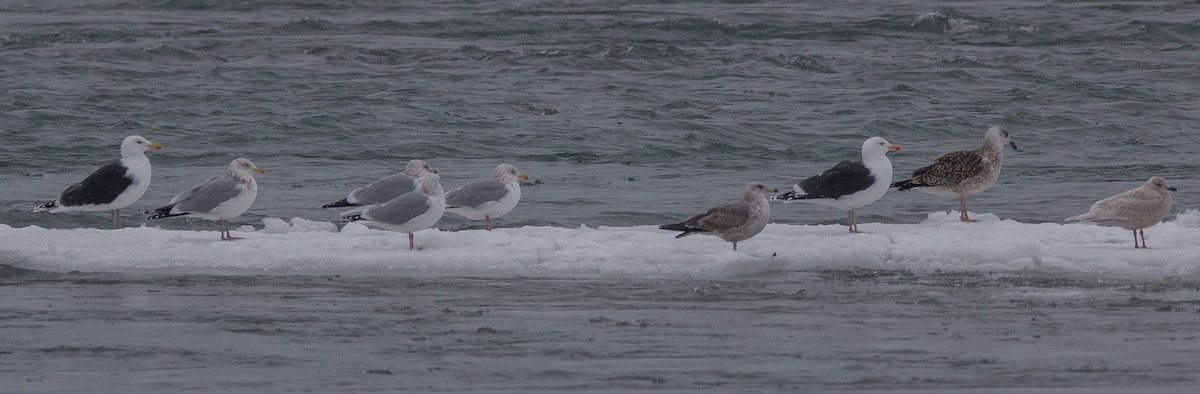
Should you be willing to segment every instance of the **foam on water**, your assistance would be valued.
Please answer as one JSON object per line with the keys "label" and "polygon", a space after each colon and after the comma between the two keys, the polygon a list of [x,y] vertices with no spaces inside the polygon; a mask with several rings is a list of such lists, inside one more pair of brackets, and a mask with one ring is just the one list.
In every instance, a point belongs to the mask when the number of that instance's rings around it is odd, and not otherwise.
{"label": "foam on water", "polygon": [[244,241],[219,242],[215,231],[180,231],[146,227],[117,230],[18,228],[1,225],[0,260],[24,268],[60,271],[92,271],[224,274],[309,274],[442,276],[655,277],[725,278],[782,271],[855,268],[960,271],[1025,272],[1092,277],[1100,279],[1200,280],[1200,211],[1190,210],[1147,231],[1150,250],[1133,250],[1130,230],[1085,224],[1027,223],[1000,219],[990,214],[975,214],[980,223],[959,223],[956,212],[935,212],[919,224],[863,224],[869,234],[847,234],[843,225],[769,225],[763,233],[741,244],[740,251],[732,251],[729,244],[714,237],[701,236],[673,239],[676,234],[649,226],[592,228],[528,227],[489,231],[421,231],[416,234],[417,245],[425,250],[409,251],[403,234],[374,230],[352,223],[339,230],[335,224],[296,218],[287,221],[268,217],[261,229],[245,225],[236,232]]}

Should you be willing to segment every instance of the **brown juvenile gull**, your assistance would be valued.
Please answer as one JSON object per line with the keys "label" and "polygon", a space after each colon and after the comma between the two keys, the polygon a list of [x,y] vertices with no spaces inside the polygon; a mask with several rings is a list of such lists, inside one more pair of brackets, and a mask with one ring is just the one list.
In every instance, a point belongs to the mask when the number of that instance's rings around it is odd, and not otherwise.
{"label": "brown juvenile gull", "polygon": [[214,177],[172,198],[168,204],[147,213],[153,214],[146,219],[154,219],[177,216],[189,215],[219,222],[221,241],[242,239],[231,235],[228,226],[228,220],[243,214],[253,203],[256,198],[257,185],[252,173],[264,174],[265,170],[245,158],[239,158],[232,161],[225,176]]}
{"label": "brown juvenile gull", "polygon": [[121,158],[110,162],[96,170],[82,181],[67,188],[55,200],[36,206],[34,212],[45,210],[50,212],[85,211],[110,211],[113,230],[120,228],[120,209],[127,207],[140,199],[147,189],[151,179],[151,165],[144,153],[147,149],[162,150],[162,145],[151,142],[142,137],[134,135],[125,138],[121,145]]}
{"label": "brown juvenile gull", "polygon": [[335,202],[323,205],[322,208],[349,207],[355,208],[343,214],[344,215],[364,209],[363,207],[386,202],[396,197],[416,190],[419,186],[418,178],[427,173],[434,173],[438,171],[422,160],[414,159],[408,162],[403,172],[385,177],[350,192],[346,198]]}
{"label": "brown juvenile gull", "polygon": [[1003,150],[1006,145],[1017,151],[1017,145],[1011,141],[1008,131],[1003,126],[995,125],[987,130],[982,146],[976,149],[953,152],[938,158],[933,164],[914,170],[910,179],[893,183],[891,187],[898,187],[900,191],[914,189],[935,195],[947,197],[958,197],[960,201],[960,221],[973,222],[969,217],[965,201],[966,197],[986,190],[995,183],[1001,170],[1003,158]]}
{"label": "brown juvenile gull", "polygon": [[864,142],[861,149],[861,160],[855,161],[844,160],[833,167],[819,174],[803,180],[794,185],[794,190],[780,195],[777,199],[786,202],[808,202],[847,210],[850,233],[859,233],[855,208],[860,208],[875,202],[885,194],[891,183],[893,171],[891,163],[885,153],[901,150],[900,145],[892,144],[880,137],[871,137]]}
{"label": "brown juvenile gull", "polygon": [[[1132,230],[1134,234],[1135,248],[1147,248],[1144,236],[1144,228],[1156,225],[1169,214],[1171,207],[1171,191],[1177,191],[1174,187],[1170,187],[1165,179],[1161,177],[1155,176],[1137,188],[1101,200],[1093,204],[1088,213],[1075,216],[1065,219],[1069,221],[1083,221],[1118,226],[1128,230]],[[1139,232],[1141,236],[1141,246],[1137,245]]]}
{"label": "brown juvenile gull", "polygon": [[697,233],[706,233],[714,235],[733,243],[733,250],[737,251],[737,242],[751,238],[763,230],[768,222],[770,211],[767,193],[775,193],[779,190],[769,188],[761,183],[753,182],[746,186],[741,200],[733,203],[713,208],[703,214],[694,216],[681,223],[661,225],[660,229],[684,232],[675,237],[679,238]]}

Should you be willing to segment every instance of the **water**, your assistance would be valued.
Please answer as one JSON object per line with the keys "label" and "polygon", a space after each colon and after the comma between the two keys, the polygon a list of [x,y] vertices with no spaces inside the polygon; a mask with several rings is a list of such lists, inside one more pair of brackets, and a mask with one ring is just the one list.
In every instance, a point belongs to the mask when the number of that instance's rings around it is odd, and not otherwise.
{"label": "water", "polygon": [[[0,3],[0,163],[0,224],[65,229],[107,226],[107,214],[34,214],[30,210],[116,155],[120,138],[137,133],[167,147],[150,155],[155,175],[149,191],[125,216],[126,225],[141,225],[139,210],[150,209],[244,156],[266,168],[257,203],[234,224],[260,227],[266,217],[336,221],[336,213],[317,208],[366,183],[399,170],[409,158],[423,158],[439,168],[447,188],[484,176],[498,163],[511,163],[532,176],[518,208],[495,223],[500,226],[634,226],[672,222],[735,196],[751,180],[784,188],[843,159],[856,159],[863,138],[879,135],[905,147],[891,156],[898,176],[953,150],[975,147],[990,124],[1005,125],[1023,150],[1005,152],[1006,165],[997,186],[968,200],[971,210],[1026,223],[1055,222],[1086,210],[1092,201],[1136,186],[1154,174],[1166,177],[1177,189],[1174,213],[1199,207],[1195,126],[1200,118],[1200,74],[1195,72],[1200,6],[1187,2],[974,2],[810,3],[734,2],[520,2],[480,3],[123,1],[97,2]],[[554,390],[581,388],[760,389],[874,390],[991,387],[1075,387],[1086,383],[1142,386],[1193,382],[1185,367],[1095,365],[1111,352],[1050,372],[1024,371],[981,385],[935,376],[936,384],[907,386],[908,375],[878,373],[898,364],[837,367],[836,379],[811,382],[773,376],[776,359],[761,360],[746,351],[727,357],[762,367],[707,364],[724,386],[707,387],[697,375],[638,373],[646,365],[671,365],[670,360],[619,356],[579,345],[615,372],[581,378],[575,371],[523,377],[523,384],[502,384],[484,371],[464,385],[445,380],[401,389]],[[79,339],[6,345],[15,359],[96,362],[179,357],[180,375],[116,374],[218,390],[210,381],[185,379],[228,372],[221,357],[122,347],[116,338],[83,340],[105,320],[71,312],[59,317],[80,325],[61,329]],[[236,364],[275,376],[256,387],[269,390],[297,389],[286,381],[318,371],[324,363],[300,362],[331,353],[352,360],[363,352],[339,346],[266,357],[276,342],[304,343],[321,337],[302,329],[244,333],[247,323],[216,317],[210,323],[234,334],[184,333],[180,341],[264,334],[267,342],[246,339],[255,356]],[[634,290],[595,278],[542,291],[555,295],[582,286],[599,287],[566,318],[581,325],[595,316],[683,323],[703,318],[685,313],[664,319],[606,314],[611,300],[653,288],[652,299],[678,297],[694,283],[673,283],[663,290],[627,271]],[[163,290],[175,277],[115,274],[112,287],[57,277],[45,286],[25,275],[8,280],[9,297],[102,298],[110,291]],[[858,213],[861,223],[919,223],[931,213],[958,208],[954,201],[922,194],[893,192]],[[410,360],[390,364],[382,359],[353,366],[368,378],[394,377],[366,370],[436,368],[460,379],[462,368],[489,371],[486,359],[450,360],[451,367]],[[798,225],[842,223],[846,213],[822,206],[775,206],[771,222]],[[251,278],[236,292],[294,287],[306,298],[322,293],[314,277]],[[26,327],[42,327],[34,303],[6,309],[18,340],[30,341]],[[512,292],[471,294],[535,314],[556,310]],[[427,285],[433,298],[462,291],[454,278],[420,281],[391,278],[385,286]],[[711,342],[668,329],[658,349],[678,350]],[[242,278],[202,277],[189,290],[216,296]],[[140,298],[167,321],[190,321],[152,292]],[[166,229],[213,230],[215,225],[203,221],[165,220],[149,223]],[[382,327],[345,337],[398,342],[410,340]],[[75,368],[38,363],[49,377],[92,377]],[[333,390],[395,389],[394,382],[314,387]],[[482,225],[448,216],[438,225],[443,230],[477,229]],[[1195,342],[1167,340],[1176,329],[1151,330],[1151,336],[1191,352]],[[27,382],[22,390],[60,391],[81,386]],[[695,330],[717,338],[748,333],[705,325]],[[985,376],[996,364],[963,364],[964,376]],[[849,319],[830,323],[833,330],[865,330],[864,321]],[[438,301],[427,301],[412,319],[435,319]],[[1099,307],[1070,317],[1083,320],[1111,318]],[[485,343],[445,351],[459,356],[489,349]],[[1112,283],[1103,297],[1124,298],[1123,283]],[[764,324],[762,336],[784,336],[789,329]],[[122,295],[106,307],[135,314]],[[277,299],[247,313],[279,313]],[[20,380],[35,379],[35,371],[7,366]],[[1075,342],[1042,355],[1084,351]],[[570,358],[541,352],[530,364]],[[1008,292],[1004,283],[989,282],[984,293]],[[1018,365],[1022,358],[997,356],[998,365]],[[990,350],[1006,345],[967,340],[968,344]],[[757,275],[733,286],[773,281]],[[821,283],[801,275],[781,283]],[[520,329],[492,323],[501,336]],[[353,305],[357,299],[338,292],[331,297]],[[347,287],[372,286],[366,279],[348,280]],[[317,312],[315,320],[337,319],[332,311]],[[851,288],[868,292],[874,285],[855,281]],[[970,316],[962,308],[934,316]],[[59,346],[86,350],[36,353]],[[768,309],[774,301],[746,306],[750,310]],[[942,357],[919,353],[904,362]],[[483,301],[467,301],[455,307],[478,308]],[[185,301],[185,307],[224,309]],[[384,297],[355,307],[384,305]],[[117,387],[153,389],[127,382]]]}

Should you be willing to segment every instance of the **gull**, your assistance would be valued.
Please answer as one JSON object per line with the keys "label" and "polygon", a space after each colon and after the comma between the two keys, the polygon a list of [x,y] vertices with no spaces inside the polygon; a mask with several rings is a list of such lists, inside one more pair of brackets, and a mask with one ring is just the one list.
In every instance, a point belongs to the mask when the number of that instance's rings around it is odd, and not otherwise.
{"label": "gull", "polygon": [[803,180],[794,185],[794,190],[780,195],[777,199],[786,202],[808,202],[847,210],[850,233],[859,233],[855,208],[860,208],[875,202],[886,193],[891,182],[893,172],[891,163],[885,153],[901,150],[900,145],[892,144],[880,137],[871,137],[864,142],[861,149],[861,160],[855,161],[844,160],[822,173]]}
{"label": "gull", "polygon": [[120,209],[127,207],[140,199],[147,189],[151,179],[151,165],[144,153],[147,149],[162,150],[162,144],[152,143],[141,136],[133,135],[125,138],[121,144],[121,158],[110,162],[96,170],[82,181],[70,186],[59,195],[57,199],[37,206],[33,212],[46,210],[50,212],[87,211],[110,211],[113,229],[120,229]]}
{"label": "gull", "polygon": [[228,228],[228,220],[240,215],[250,208],[256,197],[257,185],[252,173],[265,174],[265,170],[245,158],[239,158],[232,161],[226,176],[214,177],[172,198],[169,204],[147,212],[153,214],[147,219],[154,219],[186,215],[191,215],[205,219],[219,221],[220,229],[220,239],[224,241],[242,239],[231,235]]}
{"label": "gull", "polygon": [[728,204],[709,209],[706,213],[694,216],[681,223],[662,225],[658,227],[663,230],[684,231],[675,238],[680,238],[698,233],[714,235],[733,243],[733,250],[737,251],[737,242],[751,238],[763,230],[768,222],[770,210],[767,193],[775,193],[779,190],[770,188],[761,183],[753,182],[745,187],[741,200]]}
{"label": "gull", "polygon": [[518,180],[526,180],[530,178],[526,175],[521,173],[511,164],[501,164],[495,168],[490,178],[474,181],[446,193],[445,198],[447,206],[446,210],[473,220],[485,220],[485,227],[487,231],[491,231],[490,219],[501,217],[511,211],[518,203],[521,195],[521,191]]}
{"label": "gull", "polygon": [[346,198],[335,202],[323,205],[322,208],[351,207],[356,207],[342,215],[362,210],[366,206],[383,203],[403,194],[416,190],[418,186],[418,178],[429,172],[435,173],[438,171],[423,160],[413,159],[408,162],[403,172],[385,177],[350,192]]}
{"label": "gull", "polygon": [[[1169,214],[1171,207],[1171,192],[1178,191],[1174,187],[1170,187],[1165,179],[1161,177],[1155,176],[1137,188],[1103,199],[1093,204],[1088,213],[1067,218],[1066,221],[1084,221],[1117,226],[1134,232],[1135,248],[1147,248],[1144,236],[1144,228],[1156,225]],[[1138,245],[1139,232],[1141,236],[1141,246]]]}
{"label": "gull", "polygon": [[969,217],[965,202],[966,197],[986,190],[996,182],[1002,166],[1003,150],[1006,145],[1017,151],[1017,145],[1011,141],[1008,131],[1003,126],[993,125],[985,134],[983,145],[975,149],[952,152],[937,159],[933,164],[913,170],[911,178],[894,183],[890,187],[898,187],[900,191],[914,189],[931,194],[946,197],[958,197],[960,201],[960,220],[964,222],[974,222]]}
{"label": "gull", "polygon": [[444,213],[446,206],[443,189],[439,181],[439,176],[435,173],[427,173],[419,178],[419,186],[417,190],[401,195],[381,204],[371,206],[360,213],[344,216],[348,220],[372,227],[408,234],[409,246],[410,251],[415,248],[413,232],[432,227],[441,217]]}

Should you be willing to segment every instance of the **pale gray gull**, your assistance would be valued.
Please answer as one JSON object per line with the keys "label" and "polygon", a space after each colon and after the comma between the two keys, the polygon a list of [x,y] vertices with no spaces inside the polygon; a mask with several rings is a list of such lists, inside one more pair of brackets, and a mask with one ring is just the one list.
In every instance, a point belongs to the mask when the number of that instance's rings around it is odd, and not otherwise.
{"label": "pale gray gull", "polygon": [[362,223],[367,226],[408,234],[409,250],[415,249],[414,232],[432,227],[443,215],[446,207],[443,189],[439,181],[439,176],[435,173],[428,173],[419,178],[419,186],[417,190],[396,197],[384,203],[372,206],[357,214],[346,216],[349,221]]}
{"label": "pale gray gull", "polygon": [[501,164],[495,168],[490,178],[474,181],[446,193],[445,198],[447,206],[446,210],[473,220],[484,220],[486,230],[491,231],[491,219],[497,218],[506,214],[515,208],[520,199],[521,191],[519,181],[528,179],[527,175],[519,173],[515,166],[508,164]]}
{"label": "pale gray gull", "polygon": [[770,188],[761,183],[753,182],[745,187],[741,200],[733,203],[709,209],[706,213],[694,216],[681,223],[658,226],[662,230],[684,231],[675,238],[682,237],[698,233],[715,235],[733,244],[733,250],[737,251],[737,243],[755,236],[764,229],[769,220],[770,210],[767,194],[777,192],[779,190]]}
{"label": "pale gray gull", "polygon": [[1011,139],[1007,130],[1003,126],[995,125],[987,130],[982,146],[976,149],[952,152],[937,159],[933,164],[913,170],[911,178],[894,183],[891,187],[898,187],[900,191],[914,189],[934,195],[960,198],[960,221],[973,222],[969,217],[965,201],[966,197],[986,190],[995,183],[1001,170],[1005,144],[1017,151],[1017,146]]}
{"label": "pale gray gull", "polygon": [[[1084,221],[1117,226],[1134,232],[1135,248],[1147,248],[1143,229],[1156,225],[1167,217],[1171,209],[1171,192],[1177,191],[1174,187],[1170,187],[1165,179],[1161,177],[1155,176],[1137,188],[1101,200],[1091,205],[1090,212],[1065,219],[1069,221]],[[1138,243],[1139,232],[1141,236],[1141,246]]]}
{"label": "pale gray gull", "polygon": [[113,230],[120,228],[120,209],[127,207],[140,199],[148,188],[151,178],[151,165],[144,153],[147,149],[162,150],[162,144],[153,143],[140,136],[133,135],[125,138],[121,144],[121,157],[102,166],[80,182],[70,186],[59,195],[57,199],[37,206],[33,212],[48,210],[52,212],[85,211],[110,211]]}
{"label": "pale gray gull", "polygon": [[900,145],[889,143],[886,139],[879,137],[871,137],[864,142],[861,149],[861,160],[855,161],[844,160],[824,172],[801,181],[794,185],[792,190],[781,195],[776,198],[786,203],[797,202],[807,202],[847,210],[850,233],[859,233],[855,209],[863,207],[876,201],[886,193],[891,183],[893,172],[892,164],[885,154],[901,150]]}
{"label": "pale gray gull", "polygon": [[321,208],[350,207],[356,208],[342,214],[344,215],[361,210],[365,206],[384,203],[400,195],[414,191],[418,188],[418,178],[429,172],[435,173],[438,171],[423,160],[413,159],[408,162],[403,172],[385,177],[350,192],[346,198],[335,202],[323,205]]}
{"label": "pale gray gull", "polygon": [[148,212],[154,214],[147,219],[154,219],[177,216],[190,215],[206,219],[219,221],[220,229],[220,239],[224,241],[240,239],[231,235],[228,226],[228,220],[243,214],[253,203],[257,194],[257,185],[252,173],[265,174],[265,170],[244,158],[239,158],[232,161],[226,176],[214,177],[172,198],[169,204]]}

